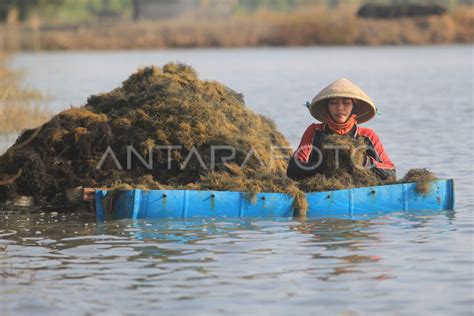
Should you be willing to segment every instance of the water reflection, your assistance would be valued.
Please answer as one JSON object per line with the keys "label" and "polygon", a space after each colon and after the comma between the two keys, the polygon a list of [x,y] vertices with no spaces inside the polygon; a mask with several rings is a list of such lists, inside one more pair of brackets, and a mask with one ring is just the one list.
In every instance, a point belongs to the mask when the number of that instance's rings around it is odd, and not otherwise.
{"label": "water reflection", "polygon": [[[446,248],[450,256],[439,257],[439,246],[450,244],[445,236],[454,228],[467,232],[473,227],[461,226],[452,212],[423,212],[416,214],[400,213],[362,220],[343,220],[331,219],[304,221],[285,219],[245,219],[131,220],[112,221],[97,224],[92,213],[36,213],[6,212],[1,214],[0,244],[5,246],[0,252],[0,282],[2,286],[1,305],[12,313],[30,313],[40,307],[49,312],[97,313],[101,311],[119,311],[124,309],[145,312],[151,308],[169,313],[191,313],[198,308],[208,314],[216,313],[218,306],[223,308],[222,314],[230,314],[241,306],[228,298],[238,298],[244,312],[255,313],[264,302],[278,306],[279,314],[289,313],[296,308],[305,313],[323,311],[347,312],[349,306],[362,313],[388,310],[378,298],[391,298],[397,308],[414,307],[421,298],[407,292],[421,293],[423,288],[435,286],[443,277],[454,282],[445,284],[454,294],[446,298],[446,292],[433,292],[431,298],[441,301],[465,298],[465,302],[451,309],[462,311],[468,307],[465,289],[470,269],[466,263],[470,256],[461,246]],[[83,302],[79,311],[71,308],[79,296]],[[30,296],[35,304],[25,305],[24,296]],[[99,298],[90,295],[91,291],[101,293]],[[420,276],[424,280],[423,284],[418,283]]]}

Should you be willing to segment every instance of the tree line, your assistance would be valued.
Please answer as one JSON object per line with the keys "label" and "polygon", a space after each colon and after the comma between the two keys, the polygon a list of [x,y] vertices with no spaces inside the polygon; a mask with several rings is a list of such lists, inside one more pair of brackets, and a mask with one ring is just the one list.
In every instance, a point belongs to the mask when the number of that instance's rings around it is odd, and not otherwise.
{"label": "tree line", "polygon": [[[123,16],[134,17],[138,9],[141,0],[0,0],[0,20],[4,21],[12,7],[18,10],[20,20],[25,20],[33,12],[38,12],[41,16],[43,12],[52,15],[59,12],[66,11],[73,15],[75,11],[83,16],[97,16],[101,14],[114,13]],[[341,4],[347,4],[360,5],[368,2],[379,4],[388,4],[392,3],[399,4],[413,3],[422,4],[438,4],[449,7],[460,5],[472,5],[472,0],[239,0],[235,11],[244,12],[253,12],[262,8],[273,10],[291,10],[302,6],[319,4],[331,7],[336,7]]]}

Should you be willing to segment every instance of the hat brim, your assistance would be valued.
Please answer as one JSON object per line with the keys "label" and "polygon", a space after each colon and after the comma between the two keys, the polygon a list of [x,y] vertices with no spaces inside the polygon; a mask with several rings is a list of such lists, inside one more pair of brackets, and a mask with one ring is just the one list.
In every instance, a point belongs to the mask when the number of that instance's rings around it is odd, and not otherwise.
{"label": "hat brim", "polygon": [[[359,124],[366,122],[370,120],[375,116],[376,112],[376,108],[368,102],[356,97],[351,97],[358,101],[354,104],[352,113],[357,115],[356,119]],[[309,109],[312,116],[321,122],[326,123],[329,114],[327,109],[327,105],[328,101],[331,97],[326,98],[315,101],[311,104]]]}

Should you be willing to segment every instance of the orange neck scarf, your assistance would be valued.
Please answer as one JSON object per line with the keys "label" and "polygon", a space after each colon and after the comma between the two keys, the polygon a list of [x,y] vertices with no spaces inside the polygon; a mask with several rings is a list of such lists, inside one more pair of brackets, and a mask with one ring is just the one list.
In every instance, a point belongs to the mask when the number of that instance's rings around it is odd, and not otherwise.
{"label": "orange neck scarf", "polygon": [[356,114],[352,114],[348,119],[347,121],[343,123],[339,123],[335,122],[329,114],[328,115],[327,124],[330,130],[335,133],[341,135],[347,134],[354,126],[357,122],[356,118],[357,116]]}

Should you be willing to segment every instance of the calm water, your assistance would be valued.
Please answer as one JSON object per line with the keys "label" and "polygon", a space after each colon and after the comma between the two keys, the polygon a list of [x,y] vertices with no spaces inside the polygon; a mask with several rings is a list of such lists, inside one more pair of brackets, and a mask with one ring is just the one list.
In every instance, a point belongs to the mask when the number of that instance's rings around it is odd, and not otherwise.
{"label": "calm water", "polygon": [[[313,314],[320,312],[343,315],[410,315],[414,314],[469,315],[474,313],[474,219],[473,165],[474,159],[473,46],[449,46],[444,47],[330,48],[194,50],[74,53],[21,54],[14,59],[14,66],[25,71],[24,84],[54,97],[47,104],[54,112],[85,103],[88,96],[114,88],[139,66],[179,61],[193,65],[203,78],[219,80],[245,95],[249,107],[274,119],[280,129],[296,147],[303,130],[313,121],[302,104],[330,82],[342,76],[348,77],[366,90],[379,107],[382,114],[365,126],[376,129],[401,176],[411,167],[428,167],[441,177],[456,179],[456,210],[445,212],[399,213],[363,220],[324,220],[300,222],[287,219],[271,220],[205,219],[182,221],[120,221],[97,225],[92,214],[34,213],[2,212],[0,216],[0,247],[0,315],[40,314],[129,314],[152,313],[163,315],[233,315],[237,314],[266,315]],[[15,136],[2,140],[1,147],[7,147]]]}

